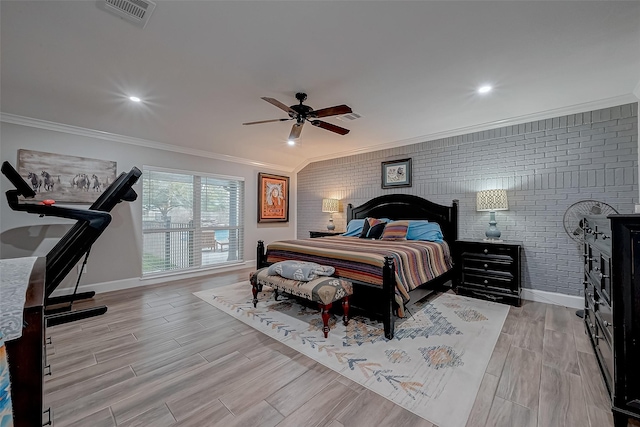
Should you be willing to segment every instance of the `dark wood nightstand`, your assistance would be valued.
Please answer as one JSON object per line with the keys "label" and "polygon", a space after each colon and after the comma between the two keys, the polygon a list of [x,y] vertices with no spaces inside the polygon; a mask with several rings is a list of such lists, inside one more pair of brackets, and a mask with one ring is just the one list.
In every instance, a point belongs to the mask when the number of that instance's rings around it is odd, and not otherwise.
{"label": "dark wood nightstand", "polygon": [[332,231],[326,230],[328,231],[309,231],[310,237],[311,238],[315,238],[328,236],[332,236],[339,235],[344,233],[344,231]]}
{"label": "dark wood nightstand", "polygon": [[517,306],[521,306],[521,257],[522,243],[514,241],[505,241],[493,243],[482,240],[456,240],[454,251],[454,262],[457,270],[455,287],[458,293],[498,302],[508,303]]}

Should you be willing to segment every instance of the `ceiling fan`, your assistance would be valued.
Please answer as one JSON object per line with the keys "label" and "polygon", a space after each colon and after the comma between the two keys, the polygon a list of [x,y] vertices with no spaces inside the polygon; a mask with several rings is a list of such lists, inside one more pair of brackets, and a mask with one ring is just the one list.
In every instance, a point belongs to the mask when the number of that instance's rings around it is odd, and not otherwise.
{"label": "ceiling fan", "polygon": [[289,118],[276,119],[259,121],[243,123],[243,125],[249,125],[273,122],[278,122],[292,120],[296,120],[292,127],[289,137],[289,142],[299,138],[305,121],[309,122],[314,126],[343,135],[349,134],[350,130],[316,119],[320,118],[351,113],[351,108],[346,105],[340,105],[316,110],[302,103],[307,99],[307,94],[299,92],[295,96],[300,105],[287,106],[274,98],[262,97],[262,99],[279,108],[288,113]]}

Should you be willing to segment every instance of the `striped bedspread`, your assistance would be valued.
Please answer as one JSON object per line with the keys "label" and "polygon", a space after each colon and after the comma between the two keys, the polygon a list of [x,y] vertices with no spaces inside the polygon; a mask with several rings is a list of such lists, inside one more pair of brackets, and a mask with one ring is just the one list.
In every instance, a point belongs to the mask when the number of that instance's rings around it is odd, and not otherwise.
{"label": "striped bedspread", "polygon": [[361,239],[353,237],[332,236],[319,238],[277,241],[267,245],[267,261],[271,263],[291,259],[303,260],[331,266],[336,269],[336,275],[344,278],[382,286],[382,270],[385,256],[393,256],[396,273],[396,289],[406,303],[409,299],[408,292],[442,274],[452,268],[450,249],[446,242],[441,243],[421,241],[388,241]]}

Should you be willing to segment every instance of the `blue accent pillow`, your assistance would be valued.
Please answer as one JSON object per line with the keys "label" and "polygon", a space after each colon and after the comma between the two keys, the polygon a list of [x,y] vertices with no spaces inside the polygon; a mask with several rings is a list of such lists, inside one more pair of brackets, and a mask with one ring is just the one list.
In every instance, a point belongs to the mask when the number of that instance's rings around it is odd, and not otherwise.
{"label": "blue accent pillow", "polygon": [[420,240],[438,242],[443,242],[443,235],[439,224],[433,222],[413,220],[410,221],[406,237],[407,240]]}
{"label": "blue accent pillow", "polygon": [[359,237],[362,231],[364,225],[365,219],[354,219],[350,221],[349,221],[346,232],[342,234],[342,236],[353,237]]}

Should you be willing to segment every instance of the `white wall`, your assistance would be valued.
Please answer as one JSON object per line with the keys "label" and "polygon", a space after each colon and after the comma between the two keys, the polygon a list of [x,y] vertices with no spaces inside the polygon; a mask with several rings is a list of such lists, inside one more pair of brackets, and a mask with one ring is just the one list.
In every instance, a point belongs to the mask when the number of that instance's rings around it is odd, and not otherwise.
{"label": "white wall", "polygon": [[[263,240],[267,243],[280,239],[295,238],[296,178],[291,176],[290,222],[286,223],[257,224],[257,176],[260,171],[290,176],[287,172],[238,163],[151,148],[87,136],[91,131],[82,134],[63,132],[4,122],[0,122],[0,160],[9,162],[17,168],[17,149],[26,149],[52,153],[116,161],[118,172],[129,171],[134,165],[142,170],[144,165],[239,177],[245,178],[245,226],[244,259],[253,265],[256,255],[256,241]],[[141,277],[141,183],[133,187],[140,197],[133,203],[122,202],[112,210],[112,222],[93,246],[87,268],[87,273],[83,275],[81,285],[96,285],[117,281],[128,286],[150,283],[137,280]],[[0,186],[2,197],[0,204],[0,258],[12,258],[26,256],[45,256],[75,221],[11,211],[3,194],[13,187],[3,175]],[[76,275],[74,268],[59,289],[75,285]]]}

